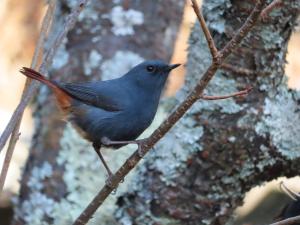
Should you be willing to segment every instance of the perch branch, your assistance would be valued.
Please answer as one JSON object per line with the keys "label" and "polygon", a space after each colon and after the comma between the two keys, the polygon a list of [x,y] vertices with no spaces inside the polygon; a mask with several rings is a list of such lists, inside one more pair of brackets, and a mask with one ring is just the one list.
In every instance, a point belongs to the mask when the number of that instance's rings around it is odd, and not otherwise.
{"label": "perch branch", "polygon": [[296,217],[291,217],[287,219],[283,220],[270,224],[271,225],[287,225],[294,224],[298,222],[300,222],[300,216],[294,216]]}
{"label": "perch branch", "polygon": [[166,120],[147,138],[141,141],[139,150],[136,150],[110,179],[110,185],[105,185],[81,214],[72,225],[81,225],[87,223],[98,208],[118,185],[124,178],[138,163],[145,154],[164,136],[185,113],[199,98],[208,84],[219,68],[221,64],[233,51],[241,42],[253,27],[255,23],[259,18],[261,12],[265,4],[265,0],[257,0],[254,8],[245,22],[228,44],[218,53],[219,61],[213,61],[207,70],[203,75],[193,90],[186,98]]}
{"label": "perch branch", "polygon": [[[27,79],[25,85],[22,96],[20,102],[16,108],[8,123],[0,137],[0,153],[11,136],[11,140],[8,149],[7,154],[12,154],[18,139],[19,133],[19,129],[23,114],[26,107],[37,90],[38,86],[38,82],[32,82],[31,79]],[[46,73],[47,68],[52,61],[57,50],[59,46],[63,40],[66,36],[69,30],[73,28],[80,13],[86,4],[87,4],[88,0],[79,0],[78,4],[74,8],[71,13],[67,16],[66,21],[63,27],[63,30],[59,32],[53,43],[49,48],[48,52],[45,55],[39,70],[42,73]],[[37,67],[37,62],[40,55],[42,54],[39,50],[44,43],[45,37],[43,34],[38,43],[34,57],[32,63],[32,67],[35,68]],[[9,164],[11,156],[8,156],[6,162],[4,166],[3,171],[1,171],[0,185],[4,186],[5,178]],[[52,15],[49,14],[45,19],[49,20],[49,25],[50,27]],[[45,27],[45,30],[41,30],[49,32],[49,27]],[[2,191],[2,187],[0,187],[0,191]]]}
{"label": "perch branch", "polygon": [[213,39],[207,26],[203,16],[201,12],[200,8],[197,2],[197,0],[191,0],[192,4],[192,7],[202,28],[203,31],[208,44],[208,46],[210,50],[212,57],[214,61],[218,60],[218,51],[216,47]]}
{"label": "perch branch", "polygon": [[227,95],[221,96],[209,96],[203,95],[199,97],[200,99],[207,100],[218,100],[230,98],[235,97],[247,95],[247,94],[254,88],[250,87],[244,90],[237,92]]}

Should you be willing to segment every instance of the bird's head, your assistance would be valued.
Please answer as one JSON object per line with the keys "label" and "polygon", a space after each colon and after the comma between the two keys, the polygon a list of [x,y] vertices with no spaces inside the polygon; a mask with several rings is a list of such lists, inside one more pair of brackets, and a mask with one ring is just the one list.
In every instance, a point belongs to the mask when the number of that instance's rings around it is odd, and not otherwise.
{"label": "bird's head", "polygon": [[139,64],[130,70],[127,74],[127,75],[131,80],[135,81],[137,85],[143,88],[148,89],[163,89],[169,74],[171,70],[172,70],[176,68],[181,65],[179,64],[174,64],[170,65],[163,62],[164,61],[156,60],[150,60]]}

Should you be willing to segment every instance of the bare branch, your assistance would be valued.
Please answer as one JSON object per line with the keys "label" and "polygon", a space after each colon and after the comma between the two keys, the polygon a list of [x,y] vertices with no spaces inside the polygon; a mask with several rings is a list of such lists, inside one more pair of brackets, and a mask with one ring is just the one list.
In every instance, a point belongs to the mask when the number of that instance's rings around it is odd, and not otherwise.
{"label": "bare branch", "polygon": [[276,8],[281,7],[283,4],[282,0],[275,0],[265,8],[261,13],[261,17],[262,21],[266,21],[266,20],[273,9]]}
{"label": "bare branch", "polygon": [[265,0],[257,0],[256,5],[251,13],[243,25],[229,43],[224,48],[221,52],[221,58],[217,61],[213,61],[212,63],[199,81],[194,89],[176,109],[148,138],[141,141],[140,144],[140,150],[135,151],[126,161],[116,173],[111,177],[109,185],[105,185],[81,214],[72,225],[81,225],[87,223],[98,208],[125,177],[138,163],[145,154],[164,136],[185,113],[199,98],[210,81],[222,63],[234,50],[253,27],[258,20],[261,12],[265,3]]}
{"label": "bare branch", "polygon": [[205,35],[206,41],[207,39],[208,46],[210,50],[213,60],[217,60],[218,58],[218,51],[216,47],[213,39],[207,26],[203,16],[201,12],[200,8],[197,2],[197,0],[191,0],[193,9],[197,17],[200,24]]}
{"label": "bare branch", "polygon": [[294,216],[296,217],[291,217],[287,219],[283,220],[270,224],[271,225],[287,225],[294,224],[298,222],[300,222],[300,216]]}
{"label": "bare branch", "polygon": [[230,98],[235,97],[247,95],[247,94],[254,88],[250,87],[244,90],[237,92],[227,95],[221,96],[208,96],[204,95],[200,96],[200,99],[209,100],[218,100]]}

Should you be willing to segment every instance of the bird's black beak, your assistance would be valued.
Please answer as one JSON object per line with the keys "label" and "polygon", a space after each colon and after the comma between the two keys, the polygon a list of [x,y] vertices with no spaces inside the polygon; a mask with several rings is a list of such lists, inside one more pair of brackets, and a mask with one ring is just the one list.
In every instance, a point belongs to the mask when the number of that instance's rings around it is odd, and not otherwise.
{"label": "bird's black beak", "polygon": [[173,64],[168,66],[168,70],[170,71],[180,66],[182,64]]}

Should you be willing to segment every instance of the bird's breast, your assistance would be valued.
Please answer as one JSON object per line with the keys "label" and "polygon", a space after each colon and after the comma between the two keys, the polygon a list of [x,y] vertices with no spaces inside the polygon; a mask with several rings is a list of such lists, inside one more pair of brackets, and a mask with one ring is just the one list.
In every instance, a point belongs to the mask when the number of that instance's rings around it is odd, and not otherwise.
{"label": "bird's breast", "polygon": [[127,112],[128,114],[128,118],[131,118],[131,122],[137,124],[135,125],[140,126],[144,128],[145,129],[151,124],[155,116],[157,109],[157,103],[156,105],[151,102],[146,102],[146,101],[136,105]]}

